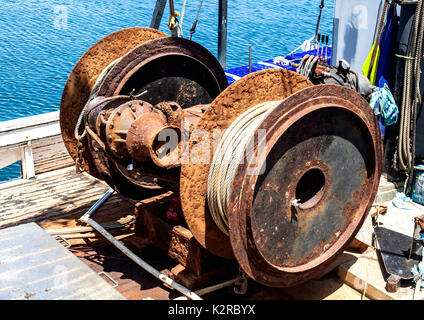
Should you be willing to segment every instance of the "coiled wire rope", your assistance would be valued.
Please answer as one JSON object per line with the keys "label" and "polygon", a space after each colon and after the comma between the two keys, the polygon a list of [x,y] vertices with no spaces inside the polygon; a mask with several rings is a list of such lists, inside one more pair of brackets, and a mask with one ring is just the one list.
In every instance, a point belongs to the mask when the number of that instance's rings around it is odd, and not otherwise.
{"label": "coiled wire rope", "polygon": [[256,105],[249,109],[236,118],[236,119],[224,133],[218,145],[213,157],[208,176],[207,191],[207,199],[210,212],[215,223],[222,232],[228,235],[228,220],[227,213],[229,205],[231,188],[235,175],[238,164],[243,160],[245,148],[254,133],[262,121],[268,114],[273,109],[279,105],[282,101],[270,101]]}

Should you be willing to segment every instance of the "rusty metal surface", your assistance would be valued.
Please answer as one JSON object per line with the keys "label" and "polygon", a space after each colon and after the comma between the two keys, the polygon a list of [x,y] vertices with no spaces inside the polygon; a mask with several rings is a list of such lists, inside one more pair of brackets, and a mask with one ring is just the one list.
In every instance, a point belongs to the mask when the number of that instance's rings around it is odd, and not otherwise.
{"label": "rusty metal surface", "polygon": [[[183,112],[180,106],[177,104],[162,102],[155,106],[149,113],[145,113],[134,121],[128,131],[126,145],[132,158],[141,161],[151,161],[159,167],[170,169],[180,165],[180,157],[181,125],[183,118]],[[166,141],[160,141],[161,138],[172,137],[176,140],[172,150],[166,147],[162,148]]]}
{"label": "rusty metal surface", "polygon": [[[359,230],[374,200],[378,187],[382,163],[382,142],[378,123],[368,103],[354,91],[336,85],[327,85],[307,88],[289,97],[270,113],[259,127],[267,130],[267,148],[261,152],[266,158],[266,172],[262,175],[248,175],[247,170],[252,167],[252,158],[239,166],[232,187],[229,217],[230,237],[235,256],[245,272],[255,280],[265,285],[280,287],[293,286],[310,279],[329,266],[346,247]],[[301,205],[293,207],[292,200],[301,199]]]}
{"label": "rusty metal surface", "polygon": [[[215,99],[197,124],[197,128],[204,129],[212,135],[214,129],[226,129],[242,113],[248,109],[263,102],[283,99],[304,88],[312,86],[311,82],[305,78],[291,71],[277,69],[260,71],[246,76],[229,87]],[[210,150],[209,160],[213,158],[211,141],[207,141],[202,144],[197,141],[190,141],[189,150],[190,162],[182,165],[180,183],[180,196],[185,219],[191,231],[199,243],[212,253],[221,257],[229,258],[233,257],[233,251],[228,237],[218,229],[211,216],[206,201],[206,195],[208,175],[210,163],[196,163],[196,156],[204,150]]]}
{"label": "rusty metal surface", "polygon": [[131,126],[128,132],[128,136],[127,143],[128,149],[133,159],[140,161],[149,161],[151,157],[152,146],[156,136],[167,124],[166,118],[164,114],[150,113],[146,113],[139,117]]}
{"label": "rusty metal surface", "polygon": [[105,126],[105,133],[108,145],[110,150],[114,156],[121,160],[128,160],[130,157],[130,153],[127,148],[126,141],[131,127],[136,120],[144,115],[152,112],[153,106],[143,101],[134,100],[126,103],[116,108],[111,110],[111,112],[108,116]]}
{"label": "rusty metal surface", "polygon": [[[82,56],[73,69],[66,83],[62,96],[60,111],[60,123],[64,142],[71,156],[75,160],[78,154],[77,149],[77,142],[74,136],[74,130],[78,117],[87,101],[99,75],[110,63],[126,54],[134,48],[147,41],[158,38],[167,36],[166,34],[157,30],[148,28],[133,27],[121,30],[113,33],[100,40],[95,44]],[[87,164],[85,169],[94,176],[100,177],[98,173],[94,167]],[[84,153],[84,158],[89,158],[90,156],[86,149]]]}
{"label": "rusty metal surface", "polygon": [[[156,195],[164,185],[169,187],[169,181],[163,185],[156,177],[161,176],[163,180],[168,179],[175,184],[176,173],[169,170],[161,175],[153,167],[142,163],[132,164],[131,159],[126,161],[116,158],[110,148],[114,146],[113,137],[111,133],[109,139],[106,135],[106,128],[109,118],[122,107],[128,108],[136,114],[143,114],[146,108],[150,111],[151,105],[137,101],[123,101],[121,105],[116,108],[109,108],[109,104],[120,100],[119,96],[105,98],[106,101],[113,100],[108,103],[100,103],[87,114],[87,122],[86,129],[88,133],[88,145],[92,163],[98,172],[102,180],[106,182],[115,190],[125,197],[133,199],[142,199],[142,198]],[[116,121],[117,126],[125,125],[125,121],[123,122]],[[130,104],[134,103],[132,110]]]}
{"label": "rusty metal surface", "polygon": [[[99,173],[101,178],[122,195],[137,200],[153,193],[142,189],[177,188],[179,181],[179,158],[181,146],[181,140],[177,141],[176,148],[170,151],[166,145],[162,148],[162,143],[159,134],[166,130],[172,130],[178,135],[177,139],[181,139],[181,121],[184,120],[183,124],[191,128],[197,123],[205,107],[204,105],[196,106],[182,110],[179,106],[173,103],[163,103],[154,107],[149,103],[138,100],[133,100],[128,96],[120,96],[104,97],[98,96],[92,100],[92,107],[87,112],[87,126],[89,149],[92,155],[92,160]],[[183,118],[187,115],[187,119]]]}
{"label": "rusty metal surface", "polygon": [[142,95],[141,99],[155,105],[164,101],[174,101],[184,108],[196,105],[209,103],[222,91],[228,86],[226,75],[216,59],[209,51],[200,45],[187,39],[171,37],[154,40],[139,46],[131,51],[120,61],[115,65],[105,78],[99,89],[99,95],[109,96],[134,92]]}

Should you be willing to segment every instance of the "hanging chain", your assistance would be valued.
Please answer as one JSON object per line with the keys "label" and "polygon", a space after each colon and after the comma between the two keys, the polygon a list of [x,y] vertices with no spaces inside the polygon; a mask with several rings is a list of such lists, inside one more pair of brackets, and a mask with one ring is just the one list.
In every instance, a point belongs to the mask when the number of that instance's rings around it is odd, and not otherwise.
{"label": "hanging chain", "polygon": [[77,139],[77,157],[75,161],[76,167],[76,173],[81,173],[85,171],[85,161],[83,155],[84,150],[84,146],[82,142],[83,137],[79,137],[79,139]]}

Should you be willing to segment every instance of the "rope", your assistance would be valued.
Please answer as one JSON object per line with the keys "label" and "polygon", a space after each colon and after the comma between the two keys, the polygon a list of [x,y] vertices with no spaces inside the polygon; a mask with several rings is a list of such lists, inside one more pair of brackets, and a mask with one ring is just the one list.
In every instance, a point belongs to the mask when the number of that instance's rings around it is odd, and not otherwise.
{"label": "rope", "polygon": [[109,72],[122,58],[120,57],[110,63],[101,73],[98,77],[94,86],[87,101],[87,102],[82,110],[79,115],[74,131],[74,135],[75,139],[79,141],[85,137],[87,133],[85,129],[81,135],[79,134],[79,130],[83,120],[88,110],[88,107],[90,102],[94,97],[98,91],[100,87],[101,84],[106,76]]}
{"label": "rope", "polygon": [[[399,135],[397,149],[396,168],[407,172],[407,176],[412,176],[415,157],[415,131],[418,106],[422,103],[419,85],[421,72],[421,64],[423,53],[424,21],[424,9],[422,0],[417,1],[417,7],[412,27],[406,56],[411,58],[405,60],[404,82],[402,98],[402,105],[400,115]],[[412,184],[412,179],[408,179],[408,184],[405,186],[408,191]]]}
{"label": "rope", "polygon": [[279,105],[282,101],[272,101],[257,105],[249,109],[239,116],[224,133],[214,154],[208,177],[207,194],[208,203],[211,214],[216,224],[221,231],[228,235],[228,221],[227,214],[230,198],[230,193],[238,164],[243,160],[244,152],[246,146],[252,136],[262,121],[273,108]]}
{"label": "rope", "polygon": [[184,15],[185,15],[185,11],[187,0],[184,0],[182,9],[181,14],[180,22],[178,24],[178,35],[181,37],[183,37],[183,28],[182,30]]}

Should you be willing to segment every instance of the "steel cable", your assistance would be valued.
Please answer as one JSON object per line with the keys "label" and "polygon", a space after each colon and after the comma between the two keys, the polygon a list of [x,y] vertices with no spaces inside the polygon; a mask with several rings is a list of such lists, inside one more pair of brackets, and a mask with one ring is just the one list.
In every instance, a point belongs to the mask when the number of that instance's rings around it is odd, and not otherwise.
{"label": "steel cable", "polygon": [[227,213],[229,205],[231,188],[235,175],[238,164],[242,162],[246,147],[250,139],[262,121],[272,109],[279,105],[282,101],[269,101],[255,106],[242,113],[230,126],[223,135],[214,154],[212,163],[209,171],[207,187],[207,197],[209,209],[213,219],[220,230],[228,235],[228,220]]}

